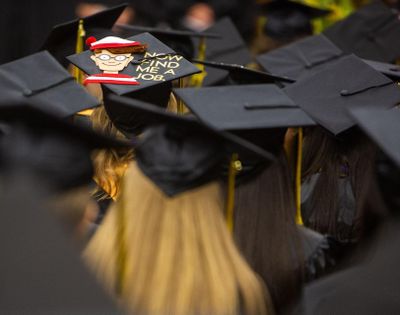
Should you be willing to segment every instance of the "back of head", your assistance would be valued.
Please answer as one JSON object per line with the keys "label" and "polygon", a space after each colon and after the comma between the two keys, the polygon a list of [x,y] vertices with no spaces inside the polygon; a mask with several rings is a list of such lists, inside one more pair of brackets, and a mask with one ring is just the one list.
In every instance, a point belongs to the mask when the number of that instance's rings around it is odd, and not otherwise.
{"label": "back of head", "polygon": [[223,202],[219,184],[212,182],[177,195],[173,197],[168,197],[138,169],[137,164],[131,164],[126,173],[120,198],[115,207],[107,215],[104,222],[89,245],[86,255],[92,266],[112,291],[117,283],[116,275],[118,254],[117,233],[121,232],[118,228],[118,216],[122,214],[126,223],[124,237],[126,248],[126,270],[121,297],[126,308],[140,314],[244,314],[267,314],[265,299],[267,295],[262,283],[252,271],[240,255],[226,227],[222,214]]}
{"label": "back of head", "polygon": [[238,185],[236,192],[235,217],[235,227],[234,231],[236,242],[251,266],[263,279],[269,288],[274,305],[278,311],[287,310],[298,296],[302,279],[303,258],[301,251],[301,245],[295,221],[295,211],[293,186],[290,177],[288,163],[283,150],[276,161],[268,167],[263,169],[254,178]]}
{"label": "back of head", "polygon": [[336,138],[320,127],[316,127],[306,134],[304,145],[303,178],[305,182],[317,176],[317,180],[309,201],[304,200],[303,211],[307,225],[319,232],[329,234],[340,240],[357,240],[360,236],[361,231],[362,213],[367,193],[369,181],[372,175],[375,149],[371,142],[356,129],[352,129]]}

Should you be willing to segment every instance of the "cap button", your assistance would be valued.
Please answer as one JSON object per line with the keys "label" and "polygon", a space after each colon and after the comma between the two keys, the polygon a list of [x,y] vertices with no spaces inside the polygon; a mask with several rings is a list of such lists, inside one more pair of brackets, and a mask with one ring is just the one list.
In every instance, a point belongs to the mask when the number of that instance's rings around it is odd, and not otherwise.
{"label": "cap button", "polygon": [[340,91],[340,94],[343,96],[345,96],[349,94],[349,91],[345,89],[344,89]]}
{"label": "cap button", "polygon": [[26,89],[23,90],[23,95],[25,96],[29,96],[33,94],[32,90],[26,88]]}

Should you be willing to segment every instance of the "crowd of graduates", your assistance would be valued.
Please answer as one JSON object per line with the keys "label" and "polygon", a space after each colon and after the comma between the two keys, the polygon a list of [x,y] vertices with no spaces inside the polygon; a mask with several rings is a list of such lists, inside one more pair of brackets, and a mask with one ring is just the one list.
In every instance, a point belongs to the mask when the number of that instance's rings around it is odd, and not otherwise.
{"label": "crowd of graduates", "polygon": [[0,15],[2,47],[0,51],[0,277],[0,314],[137,315],[353,315],[398,314],[400,310],[400,274],[398,270],[400,237],[400,85],[400,9],[397,2],[334,0],[208,1],[176,0],[154,1],[25,1],[6,2]]}

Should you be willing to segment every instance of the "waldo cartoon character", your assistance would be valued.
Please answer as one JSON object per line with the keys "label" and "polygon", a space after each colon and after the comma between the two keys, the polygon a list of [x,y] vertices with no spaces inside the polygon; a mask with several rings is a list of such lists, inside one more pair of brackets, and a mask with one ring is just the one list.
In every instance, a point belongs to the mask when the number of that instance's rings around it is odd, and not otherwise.
{"label": "waldo cartoon character", "polygon": [[89,76],[84,80],[84,84],[95,83],[117,84],[130,85],[138,85],[139,83],[134,77],[124,74],[119,73],[129,65],[129,64],[134,58],[132,54],[137,53],[145,52],[146,46],[140,43],[141,42],[132,41],[113,36],[109,36],[97,41],[95,37],[89,37],[86,42],[87,44],[94,53],[91,58],[99,69],[103,71],[102,73]]}

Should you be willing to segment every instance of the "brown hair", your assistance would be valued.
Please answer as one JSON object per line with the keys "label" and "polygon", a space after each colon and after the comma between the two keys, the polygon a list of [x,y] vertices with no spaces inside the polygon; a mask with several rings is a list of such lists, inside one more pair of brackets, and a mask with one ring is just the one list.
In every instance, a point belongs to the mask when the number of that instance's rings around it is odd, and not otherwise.
{"label": "brown hair", "polygon": [[235,222],[234,233],[238,246],[251,266],[265,281],[270,291],[275,307],[279,313],[292,307],[298,297],[302,281],[303,265],[302,245],[295,221],[295,210],[293,186],[291,181],[287,159],[282,149],[276,161],[264,169],[254,178],[239,185],[236,190],[235,215]]}
{"label": "brown hair", "polygon": [[[307,179],[314,174],[320,173],[311,196],[310,208],[306,211],[313,216],[313,220],[309,222],[305,222],[309,227],[323,234],[329,234],[340,240],[347,241],[352,239],[355,240],[359,238],[362,227],[362,220],[364,203],[367,195],[369,182],[373,171],[373,165],[375,154],[375,147],[359,130],[353,129],[338,137],[333,136],[321,127],[314,127],[307,130],[304,140],[303,159],[303,181]],[[353,224],[346,229],[344,225],[338,226],[338,218],[340,209],[339,198],[339,178],[341,177],[343,167],[348,168],[348,174],[343,174],[349,179],[355,198],[355,213]]]}
{"label": "brown hair", "polygon": [[94,52],[96,54],[100,53],[104,50],[106,50],[114,54],[118,54],[137,53],[142,53],[146,52],[147,48],[147,45],[139,45],[135,46],[125,47],[113,48],[95,49]]}
{"label": "brown hair", "polygon": [[[114,208],[108,212],[102,225],[98,230],[88,247],[85,255],[89,263],[101,280],[110,291],[114,291],[117,280],[116,276],[118,251],[117,234],[123,232],[126,245],[126,267],[123,290],[120,296],[122,303],[131,313],[161,315],[167,314],[182,315],[199,315],[272,314],[268,293],[262,282],[246,263],[239,253],[227,228],[222,213],[223,201],[219,184],[214,182],[170,198],[161,191],[132,163],[126,173],[122,192]],[[126,225],[123,230],[119,229],[117,218],[123,212]]]}

